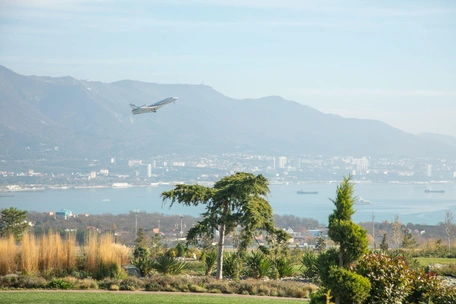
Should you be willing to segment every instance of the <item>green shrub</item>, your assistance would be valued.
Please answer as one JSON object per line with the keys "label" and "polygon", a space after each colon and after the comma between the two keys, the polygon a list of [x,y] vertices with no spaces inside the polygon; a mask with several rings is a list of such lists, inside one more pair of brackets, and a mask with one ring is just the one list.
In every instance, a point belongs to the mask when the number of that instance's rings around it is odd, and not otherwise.
{"label": "green shrub", "polygon": [[300,269],[302,273],[302,275],[308,278],[313,278],[317,277],[318,273],[317,260],[318,256],[317,255],[314,251],[306,251],[301,257],[300,261],[301,263]]}
{"label": "green shrub", "polygon": [[251,277],[258,279],[262,278],[268,275],[273,265],[272,261],[264,254],[258,250],[254,252],[252,251],[248,256],[247,254],[246,260],[247,274]]}
{"label": "green shrub", "polygon": [[188,289],[189,287],[189,291],[193,292],[197,292],[201,293],[206,292],[206,288],[202,287],[198,285],[193,284],[189,284]]}
{"label": "green shrub", "polygon": [[439,265],[439,267],[434,267],[432,268],[432,272],[436,273],[437,275],[444,276],[450,276],[456,278],[456,265],[455,263],[451,263],[447,265]]}
{"label": "green shrub", "polygon": [[144,288],[144,282],[139,279],[135,277],[129,277],[121,282],[119,286],[120,290],[128,290],[133,291]]}
{"label": "green shrub", "polygon": [[368,278],[371,283],[372,289],[371,287],[369,298],[370,303],[385,303],[385,301],[392,304],[399,304],[403,302],[411,290],[412,286],[411,276],[412,274],[407,265],[400,257],[394,258],[388,255],[382,254],[368,254],[361,259],[355,269],[360,274]]}
{"label": "green shrub", "polygon": [[95,280],[86,278],[85,279],[79,280],[78,285],[77,284],[78,289],[88,290],[91,289],[98,289],[98,284]]}
{"label": "green shrub", "polygon": [[310,294],[310,300],[309,304],[332,304],[335,302],[331,302],[331,299],[333,299],[333,296],[331,295],[331,291],[323,287],[321,288],[320,288],[315,292]]}
{"label": "green shrub", "polygon": [[152,264],[152,268],[154,269],[158,272],[165,275],[169,274],[174,275],[179,274],[183,271],[188,267],[186,262],[182,261],[179,261],[172,257],[168,256],[161,256],[156,258],[156,259]]}
{"label": "green shrub", "polygon": [[[334,295],[334,297],[339,297],[341,303],[347,303],[356,304],[361,303],[368,297],[371,286],[369,279],[363,276],[356,273],[337,266],[331,266],[329,272],[329,279],[330,279],[326,285],[331,291]],[[394,302],[387,302],[392,304]]]}
{"label": "green shrub", "polygon": [[456,303],[456,289],[448,286],[444,285],[441,278],[437,277],[435,273],[425,273],[423,269],[414,271],[411,277],[411,284],[412,286],[411,291],[406,298],[406,303]]}
{"label": "green shrub", "polygon": [[291,260],[284,256],[279,256],[281,257],[276,258],[274,262],[279,278],[288,277],[292,275],[294,270],[292,265]]}
{"label": "green shrub", "polygon": [[32,289],[37,289],[46,288],[47,284],[47,280],[45,278],[33,276],[21,276],[19,282],[20,286],[17,288]]}
{"label": "green shrub", "polygon": [[117,286],[118,289],[122,280],[110,278],[105,278],[104,280],[99,282],[98,284],[100,289],[113,290],[112,287],[113,285]]}
{"label": "green shrub", "polygon": [[212,270],[215,265],[217,261],[217,253],[215,249],[209,251],[204,254],[204,261],[206,269],[205,273],[206,275],[210,275],[212,272]]}
{"label": "green shrub", "polygon": [[239,279],[241,271],[242,271],[242,263],[241,258],[234,252],[230,252],[232,253],[225,253],[223,257],[223,274],[235,280]]}
{"label": "green shrub", "polygon": [[46,279],[41,277],[22,275],[12,274],[8,274],[10,275],[0,276],[0,288],[5,289],[15,288],[28,289],[32,289],[47,288],[48,284]]}
{"label": "green shrub", "polygon": [[75,286],[75,284],[66,280],[59,278],[54,278],[47,284],[46,288],[53,289],[62,289],[66,290],[73,289]]}

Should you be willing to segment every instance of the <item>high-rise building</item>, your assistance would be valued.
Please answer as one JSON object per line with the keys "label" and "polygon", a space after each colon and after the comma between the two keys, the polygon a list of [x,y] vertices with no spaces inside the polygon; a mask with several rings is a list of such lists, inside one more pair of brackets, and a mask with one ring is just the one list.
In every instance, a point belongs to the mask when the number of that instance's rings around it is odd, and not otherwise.
{"label": "high-rise building", "polygon": [[431,164],[427,164],[426,171],[426,176],[431,177],[432,175],[432,166]]}
{"label": "high-rise building", "polygon": [[356,165],[356,172],[359,173],[363,173],[367,171],[368,170],[369,162],[367,158],[365,157],[361,157],[363,158],[355,158],[352,160],[352,164],[355,165]]}
{"label": "high-rise building", "polygon": [[152,177],[152,164],[148,164],[147,167],[147,176],[148,178]]}
{"label": "high-rise building", "polygon": [[279,156],[281,157],[278,157],[278,165],[277,163],[278,168],[285,168],[285,167],[287,163],[287,158],[283,156]]}

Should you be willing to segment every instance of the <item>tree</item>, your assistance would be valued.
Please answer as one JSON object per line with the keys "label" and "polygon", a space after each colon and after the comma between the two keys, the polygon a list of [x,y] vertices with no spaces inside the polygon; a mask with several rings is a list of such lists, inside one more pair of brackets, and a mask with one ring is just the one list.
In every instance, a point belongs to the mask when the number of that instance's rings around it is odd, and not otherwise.
{"label": "tree", "polygon": [[339,267],[346,267],[351,263],[357,260],[368,251],[368,244],[366,231],[352,221],[351,217],[354,213],[353,204],[356,199],[354,196],[354,184],[350,182],[352,176],[347,176],[337,188],[337,195],[335,200],[331,200],[334,204],[336,208],[333,213],[329,217],[328,236],[335,242],[339,244]]}
{"label": "tree", "polygon": [[399,250],[400,247],[402,243],[403,239],[402,223],[399,222],[399,216],[397,215],[396,214],[394,222],[392,224],[392,235],[391,239],[394,246],[394,249]]}
{"label": "tree", "polygon": [[26,217],[27,211],[22,211],[13,207],[2,210],[0,214],[0,237],[8,237],[12,234],[18,242],[21,240],[24,233],[28,226],[28,224],[26,221]]}
{"label": "tree", "polygon": [[389,248],[387,240],[387,235],[388,234],[384,233],[382,241],[380,245],[380,249],[384,252],[386,253],[387,252]]}
{"label": "tree", "polygon": [[275,237],[277,241],[282,242],[288,240],[290,236],[284,231],[274,228],[272,209],[266,198],[269,192],[268,181],[262,174],[256,176],[250,173],[239,172],[233,175],[224,177],[212,187],[207,187],[199,185],[176,185],[175,189],[162,193],[163,204],[170,199],[170,208],[175,202],[189,206],[206,205],[205,212],[201,214],[204,218],[188,231],[187,238],[187,244],[196,244],[200,237],[214,237],[214,231],[218,230],[219,236],[217,258],[217,268],[216,279],[223,279],[223,256],[225,240],[225,236],[234,231],[238,225],[242,228],[240,236],[239,250],[245,251],[254,238],[256,231],[263,230]]}
{"label": "tree", "polygon": [[316,242],[315,249],[318,253],[322,253],[326,248],[326,243],[324,238],[323,235],[322,231],[320,231],[316,239]]}
{"label": "tree", "polygon": [[455,232],[456,228],[455,224],[453,222],[453,215],[451,210],[446,210],[446,214],[444,223],[446,236],[447,236],[448,244],[448,253],[450,256],[451,252],[451,238]]}
{"label": "tree", "polygon": [[[329,267],[324,270],[320,269],[320,272],[327,271],[327,275],[321,276],[324,286],[331,290],[335,297],[336,303],[360,303],[369,295],[370,283],[366,278],[361,276],[350,270],[350,266],[368,252],[368,243],[366,231],[352,221],[352,216],[354,213],[353,204],[356,199],[354,196],[354,185],[351,181],[351,175],[343,179],[336,191],[336,199],[332,201],[336,208],[329,217],[328,235],[339,247],[337,254],[337,261],[321,261]],[[322,254],[320,259],[330,259],[332,254],[328,252],[328,254]],[[347,282],[351,282],[343,285],[339,282]],[[330,265],[335,262],[338,265]]]}

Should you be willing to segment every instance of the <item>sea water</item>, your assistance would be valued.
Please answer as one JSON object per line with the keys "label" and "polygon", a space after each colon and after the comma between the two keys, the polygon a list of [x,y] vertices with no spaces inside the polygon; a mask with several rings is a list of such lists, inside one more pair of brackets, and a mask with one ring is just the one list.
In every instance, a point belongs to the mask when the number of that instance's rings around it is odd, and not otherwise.
{"label": "sea water", "polygon": [[[42,212],[57,211],[67,208],[76,214],[102,214],[106,213],[117,214],[127,213],[136,210],[152,213],[156,212],[170,215],[183,214],[198,217],[204,210],[204,206],[192,207],[183,206],[176,203],[170,208],[170,202],[163,203],[160,193],[173,189],[172,185],[153,187],[99,188],[68,189],[64,190],[47,189],[42,191],[19,191],[8,193],[14,197],[0,197],[0,209],[14,207],[22,210]],[[376,222],[387,221],[394,221],[397,214],[401,223],[409,223],[435,225],[444,221],[446,210],[451,210],[456,217],[456,183],[430,185],[416,184],[404,184],[372,183],[372,184],[355,184],[355,195],[371,202],[369,205],[353,205],[356,211],[352,218],[357,222],[371,222],[373,215]],[[271,192],[268,197],[274,213],[282,215],[289,214],[299,217],[312,218],[323,224],[327,224],[329,215],[334,211],[334,205],[330,199],[335,199],[337,183],[308,183],[304,184],[290,184],[270,185]],[[446,191],[443,193],[424,193],[427,188]],[[298,190],[311,191],[317,191],[319,194],[297,194]]]}

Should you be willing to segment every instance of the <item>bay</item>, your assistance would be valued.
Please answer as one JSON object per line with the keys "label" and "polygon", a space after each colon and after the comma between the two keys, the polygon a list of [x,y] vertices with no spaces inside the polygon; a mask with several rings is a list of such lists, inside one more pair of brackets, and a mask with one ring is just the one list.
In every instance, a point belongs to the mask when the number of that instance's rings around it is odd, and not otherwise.
{"label": "bay", "polygon": [[[67,208],[76,214],[121,214],[136,210],[152,213],[156,212],[168,215],[184,214],[198,217],[204,210],[203,206],[195,207],[187,207],[176,204],[169,208],[169,203],[163,206],[160,194],[164,191],[171,190],[172,185],[153,187],[103,188],[86,188],[58,190],[50,189],[39,191],[19,191],[8,193],[14,197],[0,197],[0,209],[14,207],[22,210],[42,212],[57,211]],[[355,188],[355,195],[371,202],[369,205],[354,205],[356,211],[353,217],[355,222],[370,222],[374,214],[376,222],[387,221],[393,222],[397,214],[401,223],[409,223],[435,225],[445,220],[445,210],[451,210],[456,218],[456,184],[452,183],[430,185],[426,184],[392,184],[356,183]],[[268,198],[275,214],[283,215],[290,214],[298,217],[313,218],[323,224],[327,224],[329,214],[333,212],[334,206],[331,200],[336,197],[336,188],[339,183],[307,183],[305,184],[276,184],[270,185],[271,192]],[[424,193],[427,188],[446,191],[443,193]],[[317,191],[319,194],[297,194],[298,190],[311,191]]]}

